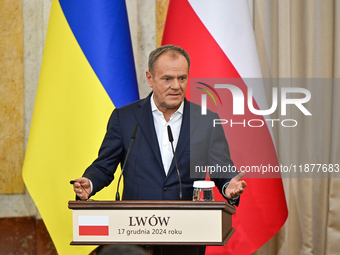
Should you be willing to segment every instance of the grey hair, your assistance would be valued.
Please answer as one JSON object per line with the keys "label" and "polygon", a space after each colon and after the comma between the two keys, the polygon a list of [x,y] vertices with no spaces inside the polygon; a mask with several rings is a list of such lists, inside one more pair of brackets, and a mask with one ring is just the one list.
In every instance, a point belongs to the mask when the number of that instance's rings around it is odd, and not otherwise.
{"label": "grey hair", "polygon": [[190,69],[190,64],[191,64],[189,55],[183,48],[173,45],[165,45],[160,47],[159,47],[152,51],[149,55],[148,67],[151,74],[154,74],[155,63],[160,56],[165,53],[170,53],[173,58],[177,58],[178,56],[178,54],[183,55],[186,59],[188,63],[188,69]]}

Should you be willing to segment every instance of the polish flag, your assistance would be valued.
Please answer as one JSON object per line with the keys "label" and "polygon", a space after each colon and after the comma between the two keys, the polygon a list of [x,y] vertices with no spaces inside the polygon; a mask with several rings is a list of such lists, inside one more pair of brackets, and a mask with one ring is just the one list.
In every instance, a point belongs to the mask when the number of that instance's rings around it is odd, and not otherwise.
{"label": "polish flag", "polygon": [[109,217],[107,216],[79,216],[79,236],[108,236],[109,234]]}
{"label": "polish flag", "polygon": [[[261,78],[261,71],[255,41],[249,7],[246,0],[170,0],[162,44],[173,44],[181,47],[188,51],[192,64],[190,70],[191,86],[197,86],[193,82],[193,78],[238,78],[237,86],[241,89],[247,103],[247,91],[251,87],[253,91],[253,103],[255,108],[262,110],[268,110],[264,87],[261,82],[254,86],[247,78]],[[236,230],[225,247],[207,247],[207,254],[250,254],[254,252],[278,232],[287,219],[288,213],[282,182],[279,173],[266,178],[244,178],[248,185],[245,191],[241,196],[240,204],[233,219],[233,226]],[[252,114],[245,104],[245,114],[240,117],[245,120],[262,118],[264,125],[257,128],[223,125],[229,145],[232,159],[239,170],[241,166],[278,166],[278,160],[271,132],[271,128],[262,116]],[[224,112],[218,112],[221,119],[229,119],[234,118],[238,123],[240,116],[230,115],[233,99],[223,101]],[[222,200],[221,196],[215,191],[215,200]],[[217,89],[221,95],[225,90]]]}

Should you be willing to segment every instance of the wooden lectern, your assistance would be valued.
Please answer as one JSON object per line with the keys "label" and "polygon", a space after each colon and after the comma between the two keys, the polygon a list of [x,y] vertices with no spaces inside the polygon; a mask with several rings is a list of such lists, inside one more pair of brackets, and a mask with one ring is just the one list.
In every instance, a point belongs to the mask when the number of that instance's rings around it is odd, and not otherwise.
{"label": "wooden lectern", "polygon": [[73,210],[73,240],[70,245],[96,245],[119,244],[134,244],[146,246],[149,254],[197,254],[198,246],[211,245],[225,245],[235,230],[232,227],[232,215],[236,212],[234,207],[222,201],[107,201],[69,201],[69,208]]}

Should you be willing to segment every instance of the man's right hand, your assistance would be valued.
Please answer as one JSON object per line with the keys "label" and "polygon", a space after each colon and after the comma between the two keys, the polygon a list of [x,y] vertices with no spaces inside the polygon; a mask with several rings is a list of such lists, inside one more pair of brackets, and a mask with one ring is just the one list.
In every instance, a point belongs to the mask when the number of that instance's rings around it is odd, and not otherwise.
{"label": "man's right hand", "polygon": [[73,185],[74,190],[77,196],[82,200],[87,200],[89,197],[90,192],[91,194],[91,187],[89,179],[85,177],[80,178],[76,179]]}

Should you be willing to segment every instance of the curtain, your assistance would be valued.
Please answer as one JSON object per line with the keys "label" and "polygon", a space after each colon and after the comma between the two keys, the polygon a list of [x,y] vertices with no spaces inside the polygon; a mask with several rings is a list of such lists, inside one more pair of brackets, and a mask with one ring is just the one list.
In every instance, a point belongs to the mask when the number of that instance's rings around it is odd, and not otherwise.
{"label": "curtain", "polygon": [[288,173],[283,175],[283,179],[289,215],[284,227],[268,242],[253,254],[339,254],[340,248],[340,175],[328,167],[340,163],[340,116],[338,112],[340,105],[340,0],[255,0],[254,5],[254,27],[257,46],[269,104],[272,102],[272,88],[277,87],[280,94],[283,87],[298,87],[306,89],[311,93],[311,99],[304,105],[313,116],[306,116],[296,106],[287,107],[287,115],[283,115],[279,108],[271,117],[282,120],[293,119],[299,123],[294,127],[288,128],[278,124],[273,126],[273,132],[280,164],[299,168],[301,164],[303,171],[306,164],[310,169],[313,164],[327,164],[327,171],[320,176],[316,173]]}

